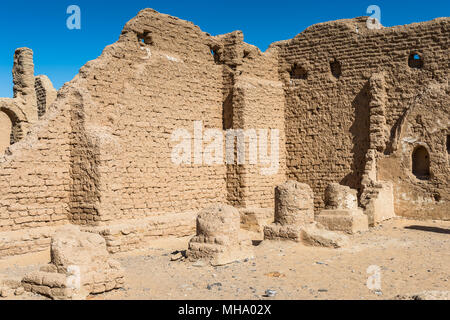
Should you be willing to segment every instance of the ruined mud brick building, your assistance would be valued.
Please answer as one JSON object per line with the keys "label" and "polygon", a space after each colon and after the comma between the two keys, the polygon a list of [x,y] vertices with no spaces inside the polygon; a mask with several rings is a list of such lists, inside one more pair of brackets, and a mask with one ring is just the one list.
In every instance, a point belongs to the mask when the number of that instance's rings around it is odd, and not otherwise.
{"label": "ruined mud brick building", "polygon": [[[2,155],[0,159],[0,257],[48,249],[51,236],[60,225],[72,224],[81,225],[83,230],[100,234],[105,238],[110,252],[131,250],[156,237],[194,235],[197,212],[214,203],[227,203],[247,213],[256,212],[262,217],[273,217],[274,187],[288,180],[309,184],[314,191],[316,215],[324,208],[324,192],[329,183],[339,183],[358,190],[358,200],[372,225],[395,215],[425,219],[449,219],[450,122],[449,118],[450,18],[441,18],[427,22],[389,28],[368,29],[365,17],[313,25],[293,39],[272,44],[265,53],[244,42],[241,31],[213,37],[191,23],[146,9],[125,25],[118,42],[105,48],[101,56],[83,66],[76,77],[59,90],[57,98],[47,77],[34,77],[32,51],[20,48],[15,55],[14,74],[14,99],[0,99],[0,110]],[[185,128],[192,131],[193,121],[203,121],[204,128],[239,129],[278,129],[280,133],[280,168],[277,175],[263,176],[259,169],[264,165],[173,165],[170,154],[174,146],[171,135],[176,129]]]}

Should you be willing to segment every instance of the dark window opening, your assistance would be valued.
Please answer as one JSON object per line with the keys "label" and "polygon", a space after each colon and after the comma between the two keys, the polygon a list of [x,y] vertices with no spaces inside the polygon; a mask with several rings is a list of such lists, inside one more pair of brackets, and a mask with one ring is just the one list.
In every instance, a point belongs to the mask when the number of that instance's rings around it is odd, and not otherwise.
{"label": "dark window opening", "polygon": [[424,61],[422,57],[417,53],[411,53],[409,57],[408,62],[409,67],[419,69],[423,67],[424,65]]}
{"label": "dark window opening", "polygon": [[145,45],[152,45],[154,44],[152,36],[150,31],[146,31],[141,34],[138,34],[138,38],[139,42]]}
{"label": "dark window opening", "polygon": [[413,173],[418,179],[423,180],[428,180],[430,177],[430,157],[428,152],[426,148],[422,146],[418,146],[414,151],[412,155],[412,169]]}
{"label": "dark window opening", "polygon": [[339,79],[342,73],[342,70],[341,63],[335,59],[331,62],[330,63],[330,67],[332,75],[337,79]]}
{"label": "dark window opening", "polygon": [[295,64],[294,64],[290,72],[290,75],[291,79],[297,79],[306,80],[308,77],[308,73],[301,65]]}
{"label": "dark window opening", "polygon": [[250,55],[250,51],[245,50],[244,52],[243,59],[245,59],[249,58]]}

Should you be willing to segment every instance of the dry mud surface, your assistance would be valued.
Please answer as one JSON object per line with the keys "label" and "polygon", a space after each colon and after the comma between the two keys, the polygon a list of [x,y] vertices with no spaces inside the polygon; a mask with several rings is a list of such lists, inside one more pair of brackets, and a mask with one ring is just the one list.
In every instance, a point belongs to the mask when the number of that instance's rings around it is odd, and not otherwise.
{"label": "dry mud surface", "polygon": [[[160,240],[153,243],[151,249],[115,256],[125,269],[126,279],[125,289],[119,290],[88,298],[93,300],[126,299],[152,300],[181,299],[254,300],[281,299],[391,299],[399,295],[411,295],[426,291],[450,291],[450,222],[429,222],[395,219],[373,229],[369,232],[351,237],[351,244],[350,248],[336,250],[310,247],[288,242],[263,242],[255,247],[255,259],[220,267],[213,267],[197,263],[193,264],[183,261],[171,261],[173,251],[186,249],[189,238]],[[20,277],[28,271],[36,270],[41,265],[49,261],[48,253],[18,257],[7,260],[0,260],[0,273],[7,277]],[[367,268],[373,265],[381,267],[382,292],[372,292],[366,285],[368,277]],[[46,299],[30,293],[8,299]],[[276,297],[265,297],[265,292],[269,289],[276,291]]]}

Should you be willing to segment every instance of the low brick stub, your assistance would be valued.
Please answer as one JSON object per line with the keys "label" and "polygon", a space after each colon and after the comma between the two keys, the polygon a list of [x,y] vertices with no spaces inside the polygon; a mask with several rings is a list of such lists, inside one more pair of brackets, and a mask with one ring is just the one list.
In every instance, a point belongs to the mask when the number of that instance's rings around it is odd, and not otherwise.
{"label": "low brick stub", "polygon": [[300,233],[303,226],[310,224],[314,222],[314,195],[312,190],[308,185],[293,181],[289,181],[275,188],[275,220],[274,224],[264,227],[264,235],[265,239],[287,239],[296,241],[300,241],[301,239]]}
{"label": "low brick stub", "polygon": [[365,215],[362,209],[354,209],[348,210],[324,210],[316,217],[316,221],[331,231],[340,231],[345,232],[349,234],[354,234],[360,232],[365,232],[369,230],[369,224],[367,215]]}
{"label": "low brick stub", "polygon": [[241,219],[239,211],[235,208],[224,204],[216,204],[201,211],[197,218],[197,235],[190,240],[187,255],[189,261],[204,260],[215,266],[228,264],[237,261],[253,258],[254,256],[251,242],[247,239],[242,238],[240,232]]}
{"label": "low brick stub", "polygon": [[321,211],[315,218],[316,221],[331,231],[341,231],[351,234],[368,231],[369,225],[368,216],[364,214],[363,210],[358,207],[357,191],[350,188],[350,187],[332,183],[326,188],[325,197],[325,203],[326,209]]}
{"label": "low brick stub", "polygon": [[51,261],[48,265],[41,267],[40,271],[29,273],[23,278],[22,283],[25,290],[31,292],[47,296],[53,299],[85,299],[90,294],[97,294],[123,287],[124,281],[124,272],[120,265],[120,263],[110,258],[106,245],[105,239],[99,235],[80,231],[76,226],[67,226],[57,231],[52,237],[51,244]]}

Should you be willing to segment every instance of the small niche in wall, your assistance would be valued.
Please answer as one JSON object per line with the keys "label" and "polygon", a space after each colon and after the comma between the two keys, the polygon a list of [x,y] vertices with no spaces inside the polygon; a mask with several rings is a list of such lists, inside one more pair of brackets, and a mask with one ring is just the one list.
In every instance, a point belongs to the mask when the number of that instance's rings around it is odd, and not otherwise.
{"label": "small niche in wall", "polygon": [[420,147],[415,148],[413,153],[412,156],[412,171],[415,176],[420,180],[429,180],[430,178],[430,156],[426,148],[422,146],[418,146]]}
{"label": "small niche in wall", "polygon": [[341,77],[342,73],[342,68],[341,64],[338,60],[334,59],[334,60],[330,62],[330,67],[332,75],[337,79],[338,79]]}
{"label": "small niche in wall", "polygon": [[295,79],[306,80],[308,77],[308,73],[306,69],[302,66],[296,63],[292,66],[292,67],[290,71],[290,77],[291,79]]}
{"label": "small niche in wall", "polygon": [[411,53],[408,60],[408,64],[410,68],[420,69],[423,68],[424,64],[424,62],[423,58],[420,54],[416,53],[412,52],[414,53]]}

